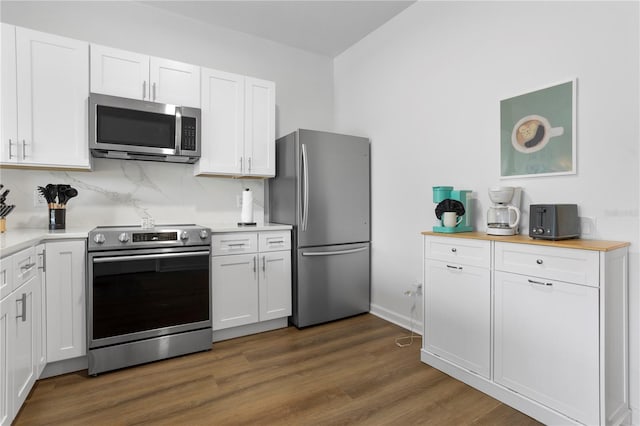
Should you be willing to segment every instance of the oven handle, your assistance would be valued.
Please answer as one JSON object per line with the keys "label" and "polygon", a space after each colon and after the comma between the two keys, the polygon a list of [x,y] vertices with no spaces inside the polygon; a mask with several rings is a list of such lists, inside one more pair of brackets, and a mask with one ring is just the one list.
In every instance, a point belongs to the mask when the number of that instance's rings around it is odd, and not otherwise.
{"label": "oven handle", "polygon": [[185,257],[189,257],[201,255],[208,255],[211,253],[208,251],[195,251],[191,252],[169,253],[155,254],[133,255],[123,256],[97,257],[93,259],[93,263],[105,263],[117,261],[133,261],[137,260],[158,259],[174,258]]}

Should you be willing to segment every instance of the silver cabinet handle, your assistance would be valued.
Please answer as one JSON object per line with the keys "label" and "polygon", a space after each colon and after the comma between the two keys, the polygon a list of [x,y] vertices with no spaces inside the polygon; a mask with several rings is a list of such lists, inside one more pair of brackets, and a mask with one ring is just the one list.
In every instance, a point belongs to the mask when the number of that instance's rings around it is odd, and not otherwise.
{"label": "silver cabinet handle", "polygon": [[242,247],[246,244],[242,243],[228,243],[230,244],[226,244],[230,247]]}
{"label": "silver cabinet handle", "polygon": [[251,173],[252,167],[252,159],[253,158],[249,157],[248,162],[248,173]]}
{"label": "silver cabinet handle", "polygon": [[9,139],[9,159],[13,158],[12,151],[12,147],[13,143],[11,139]]}
{"label": "silver cabinet handle", "polygon": [[546,282],[548,283],[533,280],[529,279],[528,278],[528,282],[532,284],[548,286],[552,286],[553,284],[554,283]]}
{"label": "silver cabinet handle", "polygon": [[156,98],[156,85],[155,81],[152,85],[153,99],[155,102]]}
{"label": "silver cabinet handle", "polygon": [[27,305],[26,301],[27,297],[26,293],[23,293],[21,297],[21,298],[16,300],[16,303],[21,303],[22,305],[22,313],[21,315],[17,315],[16,318],[21,318],[22,322],[26,322],[27,318]]}
{"label": "silver cabinet handle", "polygon": [[447,268],[458,270],[462,270],[464,268],[461,266],[455,266],[446,264]]}
{"label": "silver cabinet handle", "polygon": [[268,241],[268,244],[271,245],[280,244],[284,244],[284,240],[278,240],[276,241]]}
{"label": "silver cabinet handle", "polygon": [[308,216],[308,204],[309,200],[308,193],[309,186],[308,177],[308,167],[307,158],[306,145],[302,143],[302,157],[303,179],[303,190],[304,192],[302,218],[302,230],[305,231],[307,230]]}
{"label": "silver cabinet handle", "polygon": [[253,268],[254,276],[257,270],[257,257],[255,256],[253,256]]}
{"label": "silver cabinet handle", "polygon": [[241,155],[240,160],[240,173],[244,172],[243,171],[243,158]]}
{"label": "silver cabinet handle", "polygon": [[144,100],[146,97],[146,81],[147,80],[143,81],[143,86],[142,99]]}
{"label": "silver cabinet handle", "polygon": [[43,250],[42,253],[38,253],[38,256],[40,256],[42,260],[41,265],[42,266],[38,266],[38,269],[40,269],[44,272],[46,272],[46,251]]}
{"label": "silver cabinet handle", "polygon": [[266,256],[263,256],[262,259],[262,270],[265,276],[266,276]]}
{"label": "silver cabinet handle", "polygon": [[25,139],[23,139],[22,142],[22,152],[23,156],[22,156],[24,160],[27,156],[26,155],[25,146],[27,145]]}
{"label": "silver cabinet handle", "polygon": [[304,252],[303,251],[302,256],[323,256],[338,255],[354,253],[366,250],[369,248],[367,247],[362,247],[360,248],[352,249],[336,251],[318,252]]}

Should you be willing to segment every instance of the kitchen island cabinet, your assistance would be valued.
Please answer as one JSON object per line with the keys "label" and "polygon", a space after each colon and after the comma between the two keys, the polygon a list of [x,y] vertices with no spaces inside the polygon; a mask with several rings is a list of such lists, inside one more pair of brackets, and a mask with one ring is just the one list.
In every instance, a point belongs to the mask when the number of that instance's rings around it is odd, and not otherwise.
{"label": "kitchen island cabinet", "polygon": [[64,169],[90,169],[87,133],[89,82],[88,70],[89,62],[89,44],[84,42],[2,23],[2,139],[0,143],[0,166]]}
{"label": "kitchen island cabinet", "polygon": [[[425,333],[421,360],[529,415],[546,424],[618,425],[628,420],[630,414],[628,392],[628,295],[628,242],[573,240],[558,241],[532,240],[525,236],[496,237],[474,232],[443,236],[432,232],[423,232],[425,257]],[[442,300],[429,293],[430,287],[456,287],[457,280],[429,273],[432,259],[447,252],[436,248],[448,245],[455,247],[459,245],[485,245],[487,249],[482,256],[466,256],[470,260],[484,258],[489,266],[491,298],[475,296],[475,303],[482,307],[469,307],[468,298],[449,289],[449,297]],[[453,351],[439,351],[432,340],[444,332],[453,333],[447,341],[466,339],[474,347],[486,352],[485,343],[489,342],[489,370],[483,372]],[[490,338],[465,335],[465,329],[477,327],[478,318],[460,313],[483,310],[489,314]],[[429,318],[439,312],[439,321],[430,324]],[[435,306],[436,302],[447,303],[447,307]]]}
{"label": "kitchen island cabinet", "polygon": [[202,68],[202,155],[194,170],[196,176],[206,175],[275,177],[275,83],[259,79],[221,71]]}
{"label": "kitchen island cabinet", "polygon": [[287,318],[291,313],[291,256],[290,231],[274,231],[217,233],[212,234],[212,300],[214,341],[287,326]]}
{"label": "kitchen island cabinet", "polygon": [[200,108],[200,67],[180,62],[94,44],[91,44],[91,92],[128,98],[196,108]]}

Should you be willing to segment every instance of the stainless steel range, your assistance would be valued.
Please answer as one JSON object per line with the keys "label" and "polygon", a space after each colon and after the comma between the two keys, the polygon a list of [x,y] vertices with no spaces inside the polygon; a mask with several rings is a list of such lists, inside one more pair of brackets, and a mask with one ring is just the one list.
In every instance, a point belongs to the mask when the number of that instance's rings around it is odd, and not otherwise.
{"label": "stainless steel range", "polygon": [[129,226],[97,227],[88,234],[87,324],[88,356],[88,371],[91,376],[107,371],[209,349],[212,345],[210,250],[210,229],[195,225],[160,225],[150,229]]}

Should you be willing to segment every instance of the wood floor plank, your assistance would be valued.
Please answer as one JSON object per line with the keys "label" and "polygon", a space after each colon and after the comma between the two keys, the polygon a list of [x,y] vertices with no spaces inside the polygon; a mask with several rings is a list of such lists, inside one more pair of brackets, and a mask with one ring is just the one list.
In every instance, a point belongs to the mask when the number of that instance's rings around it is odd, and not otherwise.
{"label": "wood floor plank", "polygon": [[368,314],[301,330],[292,327],[216,343],[212,346],[212,350],[90,377],[83,371],[42,380],[37,383],[15,422],[15,426],[48,425],[303,425],[396,425],[403,424],[448,425],[540,425],[536,421],[488,396],[420,362],[420,338],[404,349],[395,345],[395,338],[407,334],[405,330],[372,315]]}

